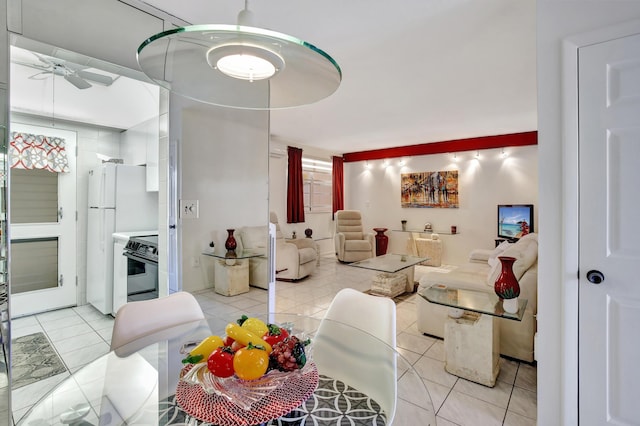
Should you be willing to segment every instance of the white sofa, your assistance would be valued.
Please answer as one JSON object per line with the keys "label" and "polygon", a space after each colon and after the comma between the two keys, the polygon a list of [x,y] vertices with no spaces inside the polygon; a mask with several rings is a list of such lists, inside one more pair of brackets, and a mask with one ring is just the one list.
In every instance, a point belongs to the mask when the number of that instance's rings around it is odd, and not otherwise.
{"label": "white sofa", "polygon": [[[246,249],[267,253],[268,247],[269,232],[267,226],[246,226],[241,228],[236,232],[239,250]],[[268,263],[266,257],[254,257],[249,260],[249,282],[251,286],[268,289]]]}
{"label": "white sofa", "polygon": [[[443,284],[448,286],[476,290],[493,293],[493,284],[500,272],[501,266],[497,256],[511,256],[516,258],[513,268],[521,289],[520,296],[528,301],[522,322],[500,318],[498,322],[500,327],[500,354],[528,362],[534,361],[534,338],[536,330],[537,298],[537,255],[538,251],[537,234],[530,234],[512,244],[504,243],[493,250],[473,250],[469,257],[469,262],[447,273],[435,271],[425,272],[419,280],[420,289],[436,284]],[[450,308],[428,302],[423,297],[417,297],[417,328],[422,333],[442,338],[444,334],[444,326]],[[416,275],[425,271],[429,267],[417,267]]]}

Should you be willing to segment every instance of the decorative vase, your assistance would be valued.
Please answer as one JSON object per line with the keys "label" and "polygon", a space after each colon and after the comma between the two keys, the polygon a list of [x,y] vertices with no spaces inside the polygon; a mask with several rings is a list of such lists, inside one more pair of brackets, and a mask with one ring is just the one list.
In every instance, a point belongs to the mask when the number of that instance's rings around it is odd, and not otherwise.
{"label": "decorative vase", "polygon": [[225,248],[229,251],[234,251],[237,247],[237,243],[235,238],[233,234],[235,230],[236,229],[227,229],[228,235],[228,236],[225,242]]}
{"label": "decorative vase", "polygon": [[513,313],[517,312],[518,308],[517,298],[520,293],[520,289],[518,281],[513,272],[513,264],[517,259],[513,257],[503,256],[499,256],[498,258],[501,262],[501,272],[494,285],[494,291],[499,298],[503,300],[503,307],[506,312]]}
{"label": "decorative vase", "polygon": [[304,231],[306,238],[312,238],[312,234],[313,232],[311,228],[306,228]]}
{"label": "decorative vase", "polygon": [[388,236],[385,235],[384,232],[387,231],[387,228],[372,228],[376,233],[375,237],[376,245],[376,256],[386,255],[388,244]]}

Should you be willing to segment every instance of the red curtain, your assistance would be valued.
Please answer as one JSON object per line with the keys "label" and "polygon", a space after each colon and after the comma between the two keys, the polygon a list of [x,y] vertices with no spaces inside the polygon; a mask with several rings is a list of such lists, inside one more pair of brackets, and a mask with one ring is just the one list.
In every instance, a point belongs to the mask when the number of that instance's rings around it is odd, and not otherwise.
{"label": "red curtain", "polygon": [[288,147],[288,176],[287,199],[287,223],[298,223],[305,222],[304,207],[303,177],[302,166],[302,149],[292,147]]}
{"label": "red curtain", "polygon": [[333,214],[334,216],[336,211],[344,209],[344,180],[343,167],[344,161],[343,157],[332,156],[332,172],[333,186],[332,184],[333,192],[332,196],[333,210]]}

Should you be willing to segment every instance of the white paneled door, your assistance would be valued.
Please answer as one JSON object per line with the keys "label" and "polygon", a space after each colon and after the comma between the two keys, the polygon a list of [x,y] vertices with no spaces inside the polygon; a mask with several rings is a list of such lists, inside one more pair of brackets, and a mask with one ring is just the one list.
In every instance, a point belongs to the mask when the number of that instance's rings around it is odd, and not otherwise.
{"label": "white paneled door", "polygon": [[46,170],[34,170],[12,169],[10,176],[10,184],[11,290],[11,314],[13,318],[70,306],[77,305],[76,268],[76,133],[48,127],[33,126],[11,123],[10,132],[21,132],[65,139],[70,171],[66,173],[53,173]]}
{"label": "white paneled door", "polygon": [[640,296],[640,281],[638,274],[640,263],[640,226],[638,222],[640,207],[640,34],[637,34],[579,48],[579,198],[579,407],[580,425],[636,425],[640,424]]}

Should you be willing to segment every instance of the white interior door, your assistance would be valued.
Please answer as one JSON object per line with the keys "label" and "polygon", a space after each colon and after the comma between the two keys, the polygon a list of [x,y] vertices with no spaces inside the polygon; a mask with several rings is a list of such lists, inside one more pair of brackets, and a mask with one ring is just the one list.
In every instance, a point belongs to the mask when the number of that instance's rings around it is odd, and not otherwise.
{"label": "white interior door", "polygon": [[[50,182],[53,178],[58,190],[45,189],[30,200],[47,197],[54,203],[54,213],[34,214],[32,219],[28,207],[29,201],[22,203],[21,209],[14,214],[12,201],[12,213],[10,226],[11,246],[11,314],[14,318],[69,306],[77,305],[76,267],[76,133],[52,128],[11,123],[11,132],[21,132],[65,139],[70,171],[66,173],[55,173],[39,170],[20,170],[24,181],[40,172],[42,181]],[[29,191],[39,190],[39,186],[32,184]],[[50,211],[52,206],[45,208]],[[10,186],[15,184],[10,180]]]}
{"label": "white interior door", "polygon": [[579,208],[579,407],[580,425],[640,425],[638,402],[640,391],[640,283],[636,275],[640,261],[640,228],[637,221],[640,201],[640,34],[579,48]]}

